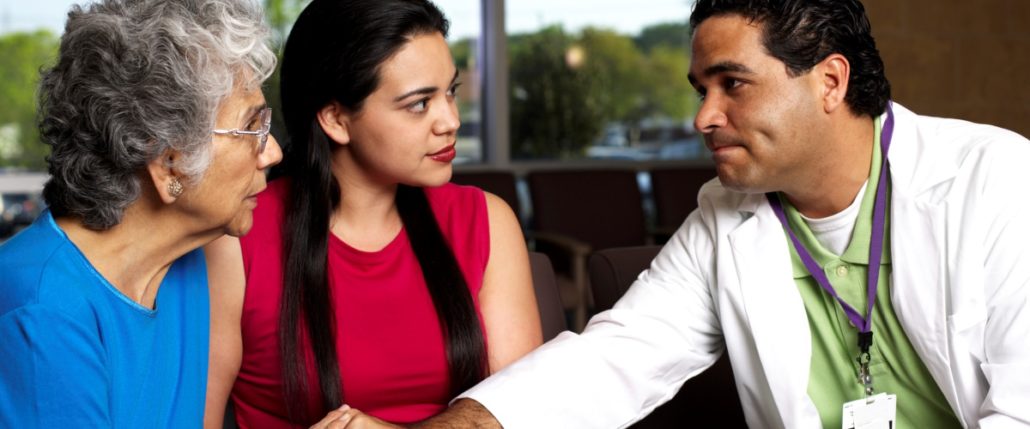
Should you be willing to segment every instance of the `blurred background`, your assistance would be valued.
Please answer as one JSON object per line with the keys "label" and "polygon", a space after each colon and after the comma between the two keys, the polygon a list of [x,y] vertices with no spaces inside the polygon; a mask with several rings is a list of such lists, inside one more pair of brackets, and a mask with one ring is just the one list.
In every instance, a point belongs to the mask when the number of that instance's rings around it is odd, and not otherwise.
{"label": "blurred background", "polygon": [[[558,170],[634,170],[642,195],[649,226],[655,223],[649,171],[665,168],[708,168],[711,160],[691,125],[699,100],[686,79],[690,62],[688,21],[692,0],[437,0],[451,22],[450,47],[462,77],[459,98],[462,126],[459,133],[457,167],[459,173],[502,171],[515,176],[523,221],[530,222],[533,210],[525,179],[530,172]],[[993,124],[1030,136],[1030,87],[1025,81],[1030,63],[1030,0],[899,0],[865,0],[896,100],[921,114],[960,118]],[[44,206],[38,194],[45,180],[46,147],[40,143],[35,123],[35,100],[40,68],[53,62],[67,10],[78,1],[67,0],[0,1],[0,240],[26,225]],[[306,0],[263,0],[279,47]],[[265,91],[271,106],[278,106],[278,80],[274,76]],[[680,190],[684,198],[694,198],[695,184]],[[284,142],[278,117],[272,131]]]}

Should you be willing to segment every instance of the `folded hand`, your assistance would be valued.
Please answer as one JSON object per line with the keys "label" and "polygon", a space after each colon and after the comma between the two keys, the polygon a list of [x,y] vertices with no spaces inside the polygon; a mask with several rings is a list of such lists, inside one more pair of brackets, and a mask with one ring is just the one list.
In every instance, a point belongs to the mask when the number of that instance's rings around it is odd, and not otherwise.
{"label": "folded hand", "polygon": [[327,416],[317,423],[311,426],[309,429],[402,429],[402,427],[388,423],[363,413],[356,409],[352,408],[347,405],[344,405],[338,409],[331,411]]}

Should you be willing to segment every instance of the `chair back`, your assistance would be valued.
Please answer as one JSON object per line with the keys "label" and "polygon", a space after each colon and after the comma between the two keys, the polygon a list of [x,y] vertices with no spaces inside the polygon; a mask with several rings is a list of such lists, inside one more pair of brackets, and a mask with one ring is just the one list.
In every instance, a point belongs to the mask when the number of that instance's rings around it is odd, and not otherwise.
{"label": "chair back", "polygon": [[[729,359],[724,353],[710,368],[686,382],[678,393],[668,402],[658,407],[649,415],[631,427],[638,429],[654,429],[691,426],[696,427],[747,428]],[[661,246],[640,246],[638,247],[606,249],[591,254],[588,265],[597,311],[607,310],[625,293],[642,271],[648,268],[661,249]]]}
{"label": "chair back", "polygon": [[530,172],[527,176],[533,211],[533,230],[561,234],[584,242],[595,249],[640,245],[645,244],[647,237],[642,198],[634,170],[563,170]]}
{"label": "chair back", "polygon": [[716,170],[712,167],[676,167],[674,168],[657,168],[650,171],[652,190],[655,205],[656,227],[663,229],[674,230],[679,227],[690,213],[697,208],[697,202],[698,192],[703,184],[717,176]]}
{"label": "chair back", "polygon": [[461,172],[456,171],[453,173],[451,181],[457,184],[474,186],[496,195],[504,200],[512,209],[518,218],[522,219],[521,209],[517,191],[516,178],[515,174],[510,171],[504,171],[497,170],[493,171]]}
{"label": "chair back", "polygon": [[651,245],[608,249],[596,252],[591,255],[588,261],[589,276],[596,310],[601,311],[612,308],[642,271],[648,267],[662,247]]}
{"label": "chair back", "polygon": [[549,259],[545,254],[537,252],[529,252],[529,257],[535,294],[540,314],[543,337],[544,342],[552,339],[567,328],[565,316],[556,281],[555,274]]}

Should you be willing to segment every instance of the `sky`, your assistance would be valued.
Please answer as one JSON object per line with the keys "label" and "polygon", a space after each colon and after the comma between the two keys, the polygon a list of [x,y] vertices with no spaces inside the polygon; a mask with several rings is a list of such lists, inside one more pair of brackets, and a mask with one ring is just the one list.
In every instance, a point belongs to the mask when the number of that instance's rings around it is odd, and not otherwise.
{"label": "sky", "polygon": [[[569,31],[576,31],[587,25],[611,28],[626,34],[637,34],[642,27],[661,22],[685,22],[689,14],[692,0],[508,0],[506,7],[506,25],[509,33],[533,31],[544,26],[560,23]],[[62,31],[66,13],[72,4],[80,3],[84,0],[0,0],[0,33],[15,31],[29,31],[41,28],[47,28],[58,34]],[[455,39],[478,34],[480,23],[479,17],[481,0],[435,0],[451,21],[451,38]]]}

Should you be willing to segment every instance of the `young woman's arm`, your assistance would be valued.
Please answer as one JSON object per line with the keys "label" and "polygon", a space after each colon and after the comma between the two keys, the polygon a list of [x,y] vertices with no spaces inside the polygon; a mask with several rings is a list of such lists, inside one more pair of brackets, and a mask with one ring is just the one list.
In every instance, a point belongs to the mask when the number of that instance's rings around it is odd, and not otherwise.
{"label": "young woman's arm", "polygon": [[245,279],[240,244],[238,238],[225,236],[204,247],[208,268],[210,299],[210,338],[208,382],[204,425],[205,429],[219,429],[223,427],[224,414],[231,390],[240,366],[242,357],[242,342],[240,324],[245,288]]}
{"label": "young woman's arm", "polygon": [[533,286],[526,245],[518,221],[510,207],[501,198],[485,192],[488,213],[490,237],[490,254],[479,296],[481,312],[483,317],[488,341],[488,356],[490,373],[494,373],[542,344],[541,324]]}

